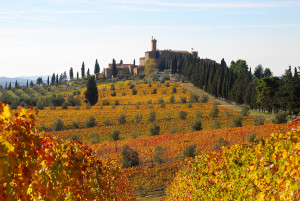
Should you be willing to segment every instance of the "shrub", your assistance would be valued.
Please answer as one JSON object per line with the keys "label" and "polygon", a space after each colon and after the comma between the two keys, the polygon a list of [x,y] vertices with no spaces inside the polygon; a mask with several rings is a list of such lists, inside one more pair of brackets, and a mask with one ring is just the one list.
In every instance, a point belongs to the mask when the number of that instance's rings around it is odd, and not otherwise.
{"label": "shrub", "polygon": [[183,103],[187,103],[186,98],[187,97],[182,97],[181,95],[180,100],[180,102]]}
{"label": "shrub", "polygon": [[164,162],[165,162],[166,158],[165,160],[166,157],[165,154],[166,156],[166,152],[165,148],[164,148],[161,146],[157,146],[155,149],[155,151],[153,159],[155,162],[160,164]]}
{"label": "shrub", "polygon": [[160,104],[161,109],[162,108],[165,108],[165,103],[164,102]]}
{"label": "shrub", "polygon": [[178,117],[179,119],[184,120],[187,118],[187,114],[189,114],[185,111],[180,111]]}
{"label": "shrub", "polygon": [[189,157],[193,157],[192,158],[196,156],[196,149],[197,145],[195,144],[191,144],[193,145],[188,145],[185,149],[183,153],[184,159]]}
{"label": "shrub", "polygon": [[72,128],[75,128],[76,129],[80,127],[80,122],[78,118],[77,121],[72,121]]}
{"label": "shrub", "polygon": [[244,107],[243,105],[241,112],[239,113],[243,116],[249,116],[250,112],[249,111],[250,108],[249,107],[245,105]]}
{"label": "shrub", "polygon": [[64,126],[64,124],[62,120],[61,119],[57,119],[53,126],[53,130],[56,131],[58,131],[63,130]]}
{"label": "shrub", "polygon": [[157,90],[158,89],[154,88],[151,93],[152,94],[157,94]]}
{"label": "shrub", "polygon": [[160,131],[160,126],[157,125],[155,121],[152,126],[151,126],[149,130],[150,132],[150,136],[159,135]]}
{"label": "shrub", "polygon": [[96,120],[94,116],[90,116],[86,122],[85,121],[85,126],[88,128],[96,126],[97,124]]}
{"label": "shrub", "polygon": [[195,119],[191,126],[193,131],[197,131],[202,130],[202,124],[200,120],[199,119]]}
{"label": "shrub", "polygon": [[279,112],[275,115],[275,119],[272,120],[273,123],[278,124],[287,123],[287,115],[284,113],[280,111],[281,112]]}
{"label": "shrub", "polygon": [[115,100],[115,105],[120,105],[120,104],[119,100]]}
{"label": "shrub", "polygon": [[116,91],[113,91],[111,94],[111,96],[114,96],[112,97],[116,96]]}
{"label": "shrub", "polygon": [[188,102],[187,106],[188,108],[192,108],[192,103],[190,102]]}
{"label": "shrub", "polygon": [[169,100],[170,105],[171,104],[174,104],[175,102],[175,97],[172,95]]}
{"label": "shrub", "polygon": [[79,141],[80,139],[80,135],[77,133],[76,133],[71,136],[71,140],[75,140]]}
{"label": "shrub", "polygon": [[182,93],[186,93],[186,89],[184,88],[182,88]]}
{"label": "shrub", "polygon": [[112,91],[116,90],[115,89],[115,85],[113,84],[111,84],[110,89]]}
{"label": "shrub", "polygon": [[122,96],[126,96],[128,94],[126,92],[122,92]]}
{"label": "shrub", "polygon": [[126,122],[126,115],[125,114],[121,114],[117,119],[119,125],[127,123]]}
{"label": "shrub", "polygon": [[167,91],[166,90],[162,90],[161,94],[162,93],[163,94],[167,94]]}
{"label": "shrub", "polygon": [[190,101],[191,103],[195,103],[199,102],[199,99],[197,95],[193,93],[191,93],[190,97]]}
{"label": "shrub", "polygon": [[165,85],[165,87],[170,87],[170,85],[168,81]]}
{"label": "shrub", "polygon": [[139,165],[139,159],[138,152],[129,147],[129,145],[125,145],[123,149],[121,154],[122,156],[123,162],[122,166],[123,168],[127,168],[137,166]]}
{"label": "shrub", "polygon": [[132,95],[136,95],[137,93],[137,91],[134,87],[132,90]]}
{"label": "shrub", "polygon": [[115,129],[113,131],[112,129],[110,136],[112,141],[117,141],[121,139],[120,135],[121,133],[119,130]]}
{"label": "shrub", "polygon": [[91,142],[91,144],[95,144],[100,142],[100,135],[101,134],[97,133],[94,132],[90,134]]}
{"label": "shrub", "polygon": [[173,94],[177,92],[176,86],[174,85],[172,89],[172,92]]}
{"label": "shrub", "polygon": [[156,113],[153,109],[150,113],[148,120],[148,122],[154,122],[156,119]]}
{"label": "shrub", "polygon": [[108,100],[103,100],[102,103],[102,105],[109,105],[110,104]]}
{"label": "shrub", "polygon": [[164,103],[164,101],[162,97],[161,96],[158,100],[158,104],[160,104]]}
{"label": "shrub", "polygon": [[216,118],[218,116],[219,110],[217,104],[213,104],[213,106],[209,114],[210,117],[212,118]]}
{"label": "shrub", "polygon": [[116,107],[116,105],[115,104],[111,106],[111,109],[115,109]]}
{"label": "shrub", "polygon": [[149,82],[148,87],[152,87],[152,84],[150,83]]}
{"label": "shrub", "polygon": [[222,146],[226,146],[229,145],[229,142],[225,140],[225,139],[221,137],[221,138],[218,139],[217,144],[213,147],[213,151],[219,150]]}
{"label": "shrub", "polygon": [[235,116],[236,117],[232,120],[232,124],[231,127],[242,127],[242,122],[243,118],[240,116],[239,115]]}
{"label": "shrub", "polygon": [[152,100],[151,99],[147,101],[147,104],[152,104]]}
{"label": "shrub", "polygon": [[68,103],[64,102],[61,107],[61,109],[65,110],[68,109]]}
{"label": "shrub", "polygon": [[112,125],[109,118],[105,118],[107,119],[104,119],[103,124],[106,126],[111,126]]}
{"label": "shrub", "polygon": [[257,137],[257,133],[252,133],[248,138],[248,142],[251,143],[258,143],[259,142],[259,138]]}
{"label": "shrub", "polygon": [[142,114],[138,115],[140,114],[135,114],[134,119],[135,117],[135,123],[140,123],[142,121],[143,117],[143,115]]}
{"label": "shrub", "polygon": [[264,125],[265,117],[261,115],[258,115],[254,117],[253,122],[255,126]]}
{"label": "shrub", "polygon": [[130,84],[129,88],[132,89],[136,86],[134,84]]}
{"label": "shrub", "polygon": [[201,102],[203,103],[207,103],[209,99],[210,98],[206,95],[202,95],[201,98]]}

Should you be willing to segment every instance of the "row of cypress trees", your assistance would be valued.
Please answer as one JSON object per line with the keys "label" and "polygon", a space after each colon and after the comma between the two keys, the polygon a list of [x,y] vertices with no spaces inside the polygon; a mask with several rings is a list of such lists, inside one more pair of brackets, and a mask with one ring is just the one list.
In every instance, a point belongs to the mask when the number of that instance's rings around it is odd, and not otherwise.
{"label": "row of cypress trees", "polygon": [[269,112],[278,112],[281,110],[287,113],[297,115],[300,110],[300,77],[296,67],[293,74],[290,66],[281,77],[274,77],[269,68],[263,69],[261,65],[256,67],[254,73],[252,73],[245,60],[232,61],[229,68],[223,58],[220,63],[207,59],[193,58],[191,57],[183,61],[182,68],[178,72],[182,74],[196,86],[218,98],[234,102],[240,105],[245,104],[249,105],[252,109],[257,109]]}

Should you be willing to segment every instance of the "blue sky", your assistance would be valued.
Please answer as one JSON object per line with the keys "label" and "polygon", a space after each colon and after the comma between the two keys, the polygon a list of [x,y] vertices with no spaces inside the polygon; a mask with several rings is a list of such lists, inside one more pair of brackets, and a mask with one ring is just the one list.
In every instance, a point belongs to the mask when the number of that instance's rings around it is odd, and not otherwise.
{"label": "blue sky", "polygon": [[219,62],[223,57],[229,66],[231,60],[244,59],[253,70],[259,64],[272,70],[275,75],[281,75],[288,66],[300,66],[300,1],[278,1],[254,0],[250,1],[224,0],[187,0],[183,1],[173,0],[15,0],[0,0],[0,76],[6,76],[13,77],[25,75],[46,75],[68,71],[72,66],[75,71],[79,71],[83,60],[90,71],[94,69],[95,60],[98,59],[102,71],[114,57],[118,62],[121,58],[125,63],[132,63],[135,58],[138,64],[139,57],[144,56],[144,52],[151,49],[151,37],[154,36],[158,40],[157,45],[158,49],[190,50],[194,48],[201,58],[209,58]]}

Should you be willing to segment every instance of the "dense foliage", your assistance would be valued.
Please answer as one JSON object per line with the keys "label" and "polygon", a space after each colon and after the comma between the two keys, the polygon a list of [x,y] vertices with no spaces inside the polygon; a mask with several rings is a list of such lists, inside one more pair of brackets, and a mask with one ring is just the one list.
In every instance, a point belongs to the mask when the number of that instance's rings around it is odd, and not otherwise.
{"label": "dense foliage", "polygon": [[217,97],[232,101],[238,104],[247,104],[253,109],[260,109],[269,112],[277,112],[280,110],[296,115],[300,112],[300,77],[296,67],[293,74],[290,66],[281,78],[271,76],[273,75],[267,67],[264,71],[261,66],[256,67],[253,74],[249,68],[245,60],[232,61],[229,68],[223,58],[221,64],[208,59],[195,59],[191,58],[184,61],[181,71],[178,68],[178,72],[182,73],[188,79],[196,86]]}
{"label": "dense foliage", "polygon": [[288,132],[275,131],[270,138],[264,139],[257,142],[238,144],[229,148],[223,147],[220,151],[211,152],[198,156],[193,160],[188,161],[188,165],[179,173],[167,191],[167,200],[257,200],[300,200],[300,181],[299,177],[300,163],[300,120],[296,120],[290,125],[294,127]]}
{"label": "dense foliage", "polygon": [[66,142],[54,138],[48,137],[34,129],[35,112],[30,109],[24,109],[19,113],[12,115],[8,105],[5,105],[0,102],[0,200],[99,200],[133,200],[135,199],[119,166],[112,162],[104,160],[97,160],[91,149],[87,146],[78,141]]}

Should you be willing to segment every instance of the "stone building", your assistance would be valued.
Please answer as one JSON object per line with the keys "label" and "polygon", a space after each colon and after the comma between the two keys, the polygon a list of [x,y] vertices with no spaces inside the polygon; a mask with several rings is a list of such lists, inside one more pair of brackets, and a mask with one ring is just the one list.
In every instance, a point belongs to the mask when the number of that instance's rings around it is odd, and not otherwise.
{"label": "stone building", "polygon": [[198,57],[198,52],[196,51],[189,52],[187,51],[178,51],[169,49],[165,50],[158,50],[157,47],[157,40],[153,38],[152,38],[151,42],[152,46],[152,50],[150,51],[145,52],[145,57],[141,57],[140,60],[140,66],[145,66],[145,63],[147,59],[154,59],[158,65],[162,60],[168,64],[170,64],[173,58],[176,57],[177,60],[179,61],[188,57],[189,56],[196,58]]}
{"label": "stone building", "polygon": [[[119,76],[124,77],[125,75],[129,75],[138,74],[141,70],[141,68],[138,72],[138,70],[134,70],[134,69],[139,68],[139,67],[133,64],[116,64],[117,69],[118,73],[118,75],[116,76],[121,77]],[[112,76],[112,64],[109,64],[108,68],[105,68],[104,71],[104,76],[107,78],[111,78]],[[135,73],[136,72],[138,73]]]}

